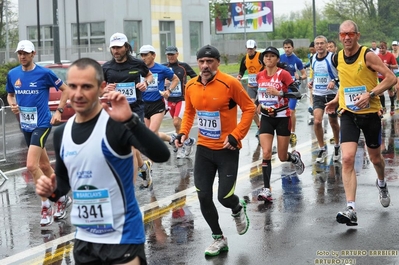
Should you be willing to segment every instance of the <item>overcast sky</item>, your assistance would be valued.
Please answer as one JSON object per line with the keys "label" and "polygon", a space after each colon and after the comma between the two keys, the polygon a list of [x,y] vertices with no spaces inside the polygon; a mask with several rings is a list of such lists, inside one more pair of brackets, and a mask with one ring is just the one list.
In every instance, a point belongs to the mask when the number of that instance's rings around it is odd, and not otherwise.
{"label": "overcast sky", "polygon": [[[276,17],[283,15],[288,15],[292,12],[300,11],[300,10],[304,9],[306,4],[310,6],[312,6],[313,1],[311,0],[275,0],[273,1],[274,9],[274,13]],[[320,10],[325,4],[325,0],[315,0],[316,10]],[[248,2],[250,1],[252,0],[248,0]]]}

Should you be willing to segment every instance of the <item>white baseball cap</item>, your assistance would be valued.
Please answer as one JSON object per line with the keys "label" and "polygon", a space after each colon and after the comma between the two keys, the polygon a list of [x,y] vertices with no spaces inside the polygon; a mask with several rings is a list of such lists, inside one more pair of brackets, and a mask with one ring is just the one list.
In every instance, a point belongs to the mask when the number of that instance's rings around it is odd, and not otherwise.
{"label": "white baseball cap", "polygon": [[110,48],[116,46],[116,47],[120,47],[124,46],[127,41],[128,43],[128,40],[125,34],[121,33],[114,33],[110,38]]}
{"label": "white baseball cap", "polygon": [[398,41],[394,41],[393,40],[392,45],[398,45]]}
{"label": "white baseball cap", "polygon": [[150,52],[156,53],[155,48],[153,46],[149,45],[143,45],[140,49],[139,53],[142,54],[146,54]]}
{"label": "white baseball cap", "polygon": [[35,49],[34,45],[31,41],[27,40],[23,40],[19,42],[17,48],[15,52],[16,54],[19,51],[23,51],[29,53],[31,53],[35,51]]}
{"label": "white baseball cap", "polygon": [[248,40],[246,43],[246,48],[253,48],[257,47],[257,45],[255,41],[253,40]]}

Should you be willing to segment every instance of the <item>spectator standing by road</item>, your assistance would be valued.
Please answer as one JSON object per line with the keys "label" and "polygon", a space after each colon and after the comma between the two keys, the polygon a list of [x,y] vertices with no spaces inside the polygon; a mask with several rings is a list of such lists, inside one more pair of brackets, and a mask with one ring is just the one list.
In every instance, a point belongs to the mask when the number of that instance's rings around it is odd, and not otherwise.
{"label": "spectator standing by road", "polygon": [[[46,141],[51,131],[53,125],[61,122],[61,115],[67,100],[67,86],[49,69],[34,64],[35,48],[32,42],[28,40],[23,40],[18,43],[16,51],[20,65],[10,70],[7,76],[6,90],[8,103],[11,107],[11,111],[19,117],[21,127],[28,149],[26,165],[36,184],[39,177],[43,175],[50,177],[54,172],[51,166],[45,146]],[[66,209],[71,203],[71,198],[65,194],[55,204],[55,211],[46,197],[42,197],[41,218],[40,225],[45,226],[49,225],[55,220],[66,218]],[[58,90],[62,91],[60,102],[53,117],[48,106],[50,87],[54,87]]]}
{"label": "spectator standing by road", "polygon": [[[236,223],[237,232],[241,235],[247,232],[249,225],[249,221],[246,211],[246,202],[234,194],[238,170],[239,150],[241,146],[241,141],[249,130],[255,110],[255,106],[239,81],[227,74],[223,73],[218,69],[220,62],[220,53],[215,47],[207,45],[197,50],[197,61],[200,72],[199,76],[190,80],[186,86],[186,106],[180,131],[175,141],[176,145],[181,146],[188,136],[196,116],[198,124],[198,142],[195,156],[194,175],[194,184],[196,188],[200,204],[201,212],[211,229],[214,241],[205,251],[205,255],[214,256],[228,249],[227,239],[224,235],[219,224],[218,212],[213,201],[213,186],[216,172],[219,178],[218,199],[223,206],[232,210],[232,216]],[[242,109],[241,121],[237,125],[237,105]]]}
{"label": "spectator standing by road", "polygon": [[[313,101],[314,123],[314,130],[318,143],[320,149],[315,162],[322,163],[327,156],[327,147],[324,140],[323,120],[325,104],[334,99],[338,89],[338,76],[337,69],[333,66],[332,61],[333,53],[327,51],[327,38],[319,34],[314,41],[317,53],[311,58],[311,66],[313,74],[313,78],[308,84],[309,88],[313,90]],[[335,146],[334,145],[333,161],[339,161],[341,154],[339,142],[339,125],[337,115],[336,113],[332,114],[329,114],[329,122],[333,131]]]}
{"label": "spectator standing by road", "polygon": [[[362,131],[364,135],[370,159],[374,166],[377,176],[376,185],[379,192],[379,200],[383,207],[388,207],[390,203],[390,198],[385,177],[385,163],[381,153],[381,121],[378,113],[381,107],[378,95],[391,87],[395,84],[396,80],[394,75],[370,49],[359,44],[360,33],[357,24],[350,20],[346,20],[340,26],[339,36],[344,48],[332,59],[338,71],[340,86],[337,95],[335,99],[326,104],[325,111],[330,114],[335,113],[336,109],[339,103],[338,113],[341,113],[340,122],[340,127],[342,158],[342,178],[346,197],[347,205],[344,211],[338,213],[336,217],[337,222],[352,226],[357,225],[357,218],[355,201],[356,197],[357,182],[357,178],[354,166],[355,158],[360,132]],[[377,71],[386,77],[381,83],[377,84]]]}
{"label": "spectator standing by road", "polygon": [[[239,73],[237,78],[240,82],[246,70],[248,74],[247,91],[249,96],[254,103],[256,102],[258,85],[256,81],[256,74],[260,72],[264,68],[262,53],[256,51],[257,45],[256,40],[248,40],[246,43],[246,49],[247,53],[242,59],[240,65]],[[258,128],[256,135],[257,138],[259,135],[260,122],[259,115],[255,112],[253,120]]]}
{"label": "spectator standing by road", "polygon": [[[287,39],[283,42],[283,46],[285,53],[280,58],[280,62],[285,63],[288,65],[291,76],[294,81],[298,80],[299,82],[306,79],[307,77],[305,69],[304,69],[302,61],[293,53],[294,48],[294,44],[291,39]],[[295,146],[297,142],[297,137],[295,133],[296,127],[296,115],[295,111],[297,103],[297,99],[293,98],[289,98],[289,107],[291,111],[291,131],[290,140],[291,146]],[[300,71],[300,75],[299,77],[296,70]]]}
{"label": "spectator standing by road", "polygon": [[[174,142],[176,136],[180,130],[181,123],[184,112],[185,106],[184,96],[185,94],[185,86],[187,82],[187,76],[193,78],[197,76],[195,72],[187,63],[181,62],[178,59],[179,54],[178,50],[176,46],[169,46],[164,50],[167,57],[168,62],[164,64],[173,71],[175,75],[177,75],[179,79],[179,83],[175,90],[171,92],[167,100],[169,112],[173,119],[173,124],[177,133],[172,134],[171,141],[173,146],[175,147]],[[178,151],[176,147],[174,151],[178,152],[177,158],[184,158],[189,156],[191,152],[190,146],[186,151],[185,145]],[[195,143],[195,138],[190,138],[186,140],[186,146],[193,142],[192,147]],[[168,83],[168,80],[164,81]],[[167,89],[169,89],[167,85]]]}
{"label": "spectator standing by road", "polygon": [[[121,33],[114,33],[110,38],[110,52],[113,58],[104,64],[103,67],[104,77],[107,84],[105,92],[117,90],[124,94],[128,100],[132,111],[137,114],[142,122],[144,122],[144,103],[142,99],[142,94],[146,89],[148,85],[152,80],[152,74],[144,62],[132,56],[132,48],[125,34]],[[140,175],[144,181],[142,187],[148,188],[152,184],[151,167],[151,163],[143,160],[139,152],[135,149],[134,148],[135,155],[133,156],[134,160],[135,168],[142,170]],[[138,170],[134,170],[134,182],[137,178]],[[140,79],[144,76],[143,80]]]}
{"label": "spectator standing by road", "polygon": [[303,173],[305,167],[301,159],[299,151],[288,152],[288,148],[290,137],[290,110],[288,106],[288,99],[287,97],[289,90],[299,92],[288,71],[284,70],[282,64],[279,63],[280,56],[278,50],[274,47],[268,47],[263,53],[263,57],[265,66],[265,70],[258,73],[256,79],[259,86],[258,91],[258,111],[261,115],[261,125],[259,138],[263,153],[262,160],[262,172],[264,183],[264,187],[258,195],[258,200],[272,202],[272,196],[270,182],[272,167],[271,161],[273,140],[275,132],[277,135],[277,151],[280,161],[285,162],[285,161],[293,163],[297,174],[299,175]]}
{"label": "spectator standing by road", "polygon": [[144,250],[145,236],[143,220],[135,194],[134,184],[131,179],[134,171],[131,146],[138,148],[144,155],[157,162],[166,162],[171,155],[165,144],[141,122],[138,116],[132,112],[125,95],[117,91],[111,91],[105,95],[111,106],[105,103],[100,103],[99,98],[104,92],[106,85],[100,64],[90,58],[83,58],[72,63],[68,70],[67,79],[70,101],[76,115],[54,131],[54,146],[56,157],[56,164],[55,173],[49,178],[42,176],[37,180],[36,193],[54,201],[66,194],[71,190],[74,198],[71,215],[71,222],[77,227],[73,251],[75,264],[120,264],[143,265],[147,264]]}

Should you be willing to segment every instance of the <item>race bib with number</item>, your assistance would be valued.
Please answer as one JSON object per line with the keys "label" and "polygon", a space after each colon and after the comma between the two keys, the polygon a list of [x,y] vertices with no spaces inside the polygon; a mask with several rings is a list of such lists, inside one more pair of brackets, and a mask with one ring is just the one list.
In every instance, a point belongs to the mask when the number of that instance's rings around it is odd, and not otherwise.
{"label": "race bib with number", "polygon": [[279,103],[278,96],[273,95],[269,95],[266,93],[268,88],[260,87],[258,89],[258,100],[260,104],[267,107],[274,106]]}
{"label": "race bib with number", "polygon": [[117,83],[116,86],[116,90],[125,95],[129,103],[129,104],[133,103],[137,101],[136,90],[135,82],[129,82],[127,83]]}
{"label": "race bib with number", "polygon": [[221,127],[220,112],[218,111],[211,112],[209,111],[198,111],[197,114],[197,118],[199,133],[205,137],[213,139],[220,139],[221,135]]}
{"label": "race bib with number", "polygon": [[181,97],[182,95],[182,88],[180,80],[178,84],[176,87],[175,87],[169,97]]}
{"label": "race bib with number", "polygon": [[20,107],[22,106],[19,107],[20,111],[20,123],[21,129],[28,131],[33,131],[36,127],[37,129],[37,117],[38,119],[37,112],[37,108],[35,107]]}
{"label": "race bib with number", "polygon": [[112,211],[111,202],[108,189],[98,189],[94,190],[74,190],[72,193],[74,202],[71,214],[71,220],[72,224],[91,233],[96,234],[104,234],[109,233],[115,231],[114,226],[113,219],[113,215]]}
{"label": "race bib with number", "polygon": [[328,81],[329,83],[328,76],[329,78],[328,73],[315,73],[314,76],[314,86],[316,90],[325,90],[327,89]]}
{"label": "race bib with number", "polygon": [[[358,86],[354,87],[350,87],[344,88],[344,92],[345,104],[348,108],[354,111],[357,111],[362,109],[356,106],[355,105],[358,99],[354,99],[357,97],[361,95],[367,91],[366,86]],[[367,109],[371,106],[368,104],[364,109]]]}
{"label": "race bib with number", "polygon": [[248,74],[248,84],[254,87],[258,85],[256,79],[257,74]]}
{"label": "race bib with number", "polygon": [[[159,91],[158,86],[158,75],[157,73],[153,73],[152,75],[153,79],[148,85],[147,90],[146,88],[146,92],[155,92]],[[144,78],[142,76],[141,79],[143,83]]]}

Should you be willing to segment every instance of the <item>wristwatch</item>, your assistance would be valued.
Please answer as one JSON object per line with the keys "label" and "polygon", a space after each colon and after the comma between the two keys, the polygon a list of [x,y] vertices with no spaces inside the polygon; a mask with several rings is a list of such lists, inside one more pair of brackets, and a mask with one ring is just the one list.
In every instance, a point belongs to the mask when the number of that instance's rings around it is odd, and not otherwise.
{"label": "wristwatch", "polygon": [[375,93],[372,91],[370,91],[369,94],[370,98],[374,98],[375,97]]}
{"label": "wristwatch", "polygon": [[62,115],[64,111],[64,109],[63,108],[57,108],[57,112],[58,110]]}
{"label": "wristwatch", "polygon": [[136,113],[132,113],[132,115],[130,119],[124,122],[123,123],[126,128],[131,131],[135,128],[140,121],[139,117]]}
{"label": "wristwatch", "polygon": [[280,91],[279,94],[280,97],[284,97],[284,92],[282,91]]}

